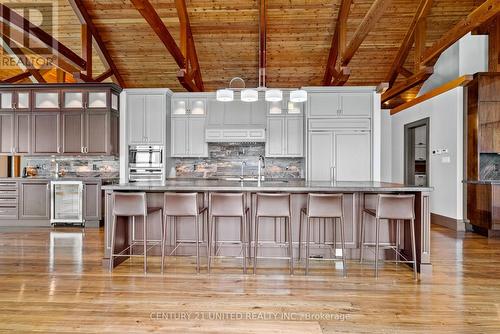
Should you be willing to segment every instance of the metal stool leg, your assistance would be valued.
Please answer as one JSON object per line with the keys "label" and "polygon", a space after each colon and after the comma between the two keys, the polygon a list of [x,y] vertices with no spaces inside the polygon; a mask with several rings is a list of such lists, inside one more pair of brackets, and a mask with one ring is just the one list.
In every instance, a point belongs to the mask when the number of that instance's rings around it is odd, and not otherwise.
{"label": "metal stool leg", "polygon": [[344,217],[341,217],[340,220],[340,226],[341,242],[342,254],[343,272],[343,276],[346,277],[347,275],[346,261],[345,248],[345,232]]}
{"label": "metal stool leg", "polygon": [[144,272],[146,275],[147,271],[147,216],[143,216],[143,233],[144,233],[143,237],[144,247],[143,245],[144,253]]}
{"label": "metal stool leg", "polygon": [[365,224],[364,217],[365,213],[364,210],[361,214],[361,235],[360,240],[361,238],[360,245],[360,262],[362,265],[363,261],[364,245],[365,239],[364,241],[365,231]]}
{"label": "metal stool leg", "polygon": [[306,267],[305,274],[308,275],[309,271],[309,261],[310,235],[310,220],[312,220],[308,217],[305,218],[307,219],[306,226],[307,224],[306,231]]}
{"label": "metal stool leg", "polygon": [[165,251],[166,242],[166,238],[167,232],[166,234],[167,226],[167,217],[166,214],[163,218],[162,225],[162,230],[161,255],[161,272],[163,275],[164,271]]}
{"label": "metal stool leg", "polygon": [[206,230],[206,247],[207,265],[207,271],[208,269],[208,261],[210,249],[210,235],[209,222],[208,213],[206,210],[204,213],[203,225],[203,229]]}
{"label": "metal stool leg", "polygon": [[246,231],[247,223],[246,214],[244,214],[241,218],[241,230],[242,228],[241,235],[241,239],[243,251],[243,273],[246,274],[247,272],[247,246],[245,242],[246,236]]}
{"label": "metal stool leg", "polygon": [[400,250],[400,220],[396,220],[395,223],[396,221],[396,264],[399,264],[400,258],[399,252]]}
{"label": "metal stool leg", "polygon": [[116,224],[117,218],[114,214],[113,217],[111,233],[111,242],[110,246],[111,246],[109,267],[109,271],[112,272],[113,271],[114,263],[114,256],[115,242],[115,238]]}
{"label": "metal stool leg", "polygon": [[256,217],[255,220],[254,240],[254,246],[253,273],[255,276],[256,272],[257,263],[258,247],[258,240],[259,222],[259,217]]}
{"label": "metal stool leg", "polygon": [[416,251],[415,235],[414,220],[415,219],[411,219],[410,228],[411,226],[411,235],[412,251],[412,255],[414,274],[414,278],[416,281],[418,277],[417,270]]}
{"label": "metal stool leg", "polygon": [[208,225],[208,236],[207,234],[208,240],[208,244],[207,263],[207,269],[208,273],[210,273],[211,267],[211,262],[212,244],[212,240],[213,234],[212,236],[213,222],[214,218],[209,214]]}
{"label": "metal stool leg", "polygon": [[299,222],[299,235],[298,244],[299,242],[298,249],[298,260],[301,261],[302,257],[301,251],[302,249],[302,224],[304,213],[301,209],[300,213]]}
{"label": "metal stool leg", "polygon": [[375,277],[378,277],[378,267],[379,249],[379,237],[380,223],[380,219],[377,218],[376,221],[376,233],[375,258]]}
{"label": "metal stool leg", "polygon": [[200,271],[200,266],[199,262],[200,258],[199,253],[199,230],[200,226],[199,225],[198,216],[195,216],[194,221],[195,229],[196,247],[196,270],[198,274]]}
{"label": "metal stool leg", "polygon": [[292,236],[291,219],[290,217],[286,217],[285,219],[288,231],[287,232],[288,236],[288,240],[289,246],[288,244],[289,250],[289,254],[290,260],[289,258],[290,264],[290,275],[293,275],[294,273],[293,258],[293,251]]}

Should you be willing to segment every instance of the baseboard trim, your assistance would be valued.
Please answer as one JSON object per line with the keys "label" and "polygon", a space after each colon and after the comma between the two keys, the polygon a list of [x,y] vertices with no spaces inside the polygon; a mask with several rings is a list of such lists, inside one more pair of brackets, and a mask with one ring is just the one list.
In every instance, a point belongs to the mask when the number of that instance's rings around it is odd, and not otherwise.
{"label": "baseboard trim", "polygon": [[466,231],[465,224],[464,220],[460,220],[441,215],[433,213],[431,213],[431,223],[434,224],[442,226],[452,230],[462,232]]}

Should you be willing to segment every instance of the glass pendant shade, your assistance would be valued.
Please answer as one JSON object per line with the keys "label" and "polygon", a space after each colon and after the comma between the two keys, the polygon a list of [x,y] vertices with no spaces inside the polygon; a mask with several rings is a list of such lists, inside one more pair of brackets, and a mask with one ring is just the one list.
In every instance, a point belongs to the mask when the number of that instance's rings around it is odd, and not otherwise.
{"label": "glass pendant shade", "polygon": [[258,91],[253,89],[245,89],[241,91],[241,101],[248,102],[254,102],[258,101]]}
{"label": "glass pendant shade", "polygon": [[282,101],[282,91],[277,89],[270,89],[265,91],[265,100],[269,102],[277,102]]}
{"label": "glass pendant shade", "polygon": [[307,92],[304,90],[294,90],[290,92],[290,101],[293,102],[303,102],[307,101]]}
{"label": "glass pendant shade", "polygon": [[216,100],[218,101],[225,102],[229,102],[234,100],[234,93],[232,90],[228,89],[220,89],[216,91]]}

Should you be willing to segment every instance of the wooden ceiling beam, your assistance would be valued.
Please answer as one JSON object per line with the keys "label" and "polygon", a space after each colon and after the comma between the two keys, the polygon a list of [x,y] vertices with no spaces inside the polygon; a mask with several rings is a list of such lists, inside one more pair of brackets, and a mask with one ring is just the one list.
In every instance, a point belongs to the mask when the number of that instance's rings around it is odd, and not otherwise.
{"label": "wooden ceiling beam", "polygon": [[85,71],[84,70],[85,74],[89,77],[92,77],[92,35],[89,29],[87,24],[82,24],[81,27],[81,39],[82,51],[82,55],[86,62]]}
{"label": "wooden ceiling beam", "polygon": [[479,6],[466,17],[460,21],[429,48],[425,52],[421,57],[420,61],[421,65],[433,65],[441,53],[466,34],[477,28],[492,18],[500,12],[500,0],[488,0]]}
{"label": "wooden ceiling beam", "polygon": [[385,92],[382,96],[381,102],[383,103],[391,99],[400,95],[406,91],[425,81],[433,72],[433,67],[427,67],[415,74],[411,77],[395,85],[390,89]]}
{"label": "wooden ceiling beam", "polygon": [[346,67],[341,67],[339,71],[338,72],[334,70],[334,75],[333,79],[331,83],[331,86],[341,86],[345,84],[348,80],[350,75],[350,69]]}
{"label": "wooden ceiling beam", "polygon": [[107,70],[98,76],[94,78],[94,81],[97,82],[101,82],[110,77],[113,75],[113,71],[110,69]]}
{"label": "wooden ceiling beam", "polygon": [[488,72],[500,72],[500,15],[498,15],[489,26],[488,29]]}
{"label": "wooden ceiling beam", "polygon": [[398,75],[401,68],[406,60],[411,49],[414,41],[415,31],[419,22],[426,17],[432,5],[432,0],[420,0],[419,6],[407,31],[400,46],[388,73],[385,79],[389,84],[392,87]]}
{"label": "wooden ceiling beam", "polygon": [[342,54],[340,62],[343,67],[347,66],[362,43],[366,37],[373,28],[388,7],[391,3],[391,0],[375,0],[355,32],[352,38],[346,48]]}
{"label": "wooden ceiling beam", "polygon": [[32,75],[31,74],[29,71],[24,71],[26,72],[23,72],[14,76],[1,80],[5,83],[14,83],[28,78]]}
{"label": "wooden ceiling beam", "polygon": [[193,71],[193,80],[195,81],[196,91],[204,91],[204,86],[197,54],[188,14],[186,5],[185,0],[175,0],[176,7],[179,19],[181,29],[181,51],[185,59],[183,68],[188,72]]}
{"label": "wooden ceiling beam", "polygon": [[120,86],[125,88],[126,84],[124,80],[120,74],[117,67],[108,51],[104,42],[101,37],[97,28],[93,22],[91,17],[83,3],[82,0],[68,0],[74,11],[81,23],[86,25],[96,45],[96,50],[105,64],[113,71],[113,75],[117,82]]}
{"label": "wooden ceiling beam", "polygon": [[402,65],[399,69],[399,73],[405,77],[407,78],[412,76],[413,74],[414,76],[414,73],[407,69],[403,66]]}
{"label": "wooden ceiling beam", "polygon": [[30,39],[34,38],[40,41],[50,49],[55,51],[58,54],[64,57],[81,69],[84,69],[86,65],[86,61],[63,44],[41,29],[5,5],[0,3],[0,17],[4,23],[7,23],[17,29],[22,31],[28,35]]}
{"label": "wooden ceiling beam", "polygon": [[331,45],[323,79],[323,85],[330,85],[336,68],[337,61],[345,46],[346,32],[346,26],[352,0],[341,0],[334,32],[332,39]]}

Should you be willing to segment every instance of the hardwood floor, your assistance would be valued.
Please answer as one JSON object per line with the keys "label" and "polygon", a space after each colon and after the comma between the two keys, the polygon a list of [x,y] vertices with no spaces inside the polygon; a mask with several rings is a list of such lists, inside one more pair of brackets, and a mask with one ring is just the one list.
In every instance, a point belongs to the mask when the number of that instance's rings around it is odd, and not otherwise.
{"label": "hardwood floor", "polygon": [[195,274],[194,258],[168,258],[166,275],[160,276],[158,258],[151,258],[148,276],[143,276],[141,258],[119,265],[111,275],[101,265],[103,233],[96,229],[81,230],[72,228],[44,229],[0,229],[0,332],[105,332],[114,333],[137,332],[194,333],[500,333],[500,240],[489,239],[472,233],[458,233],[434,226],[432,232],[433,276],[429,281],[415,282],[409,269],[403,265],[384,264],[378,279],[373,278],[373,265],[348,261],[348,278],[342,278],[342,269],[332,270],[332,264],[312,262],[311,276],[305,277],[299,269],[293,277],[288,276],[286,261],[279,262],[280,269],[272,269],[268,261],[259,261],[260,272],[256,275],[241,275],[240,262],[229,260],[217,264],[213,274]]}

